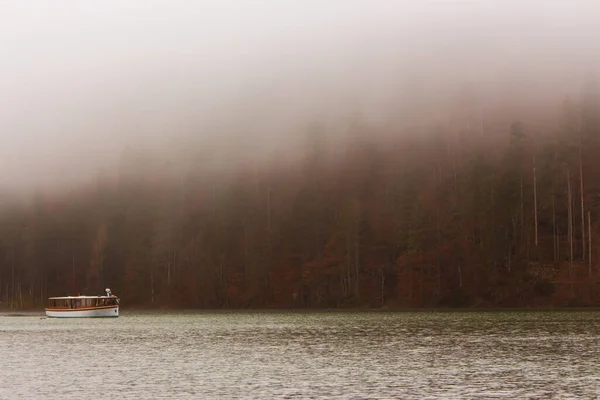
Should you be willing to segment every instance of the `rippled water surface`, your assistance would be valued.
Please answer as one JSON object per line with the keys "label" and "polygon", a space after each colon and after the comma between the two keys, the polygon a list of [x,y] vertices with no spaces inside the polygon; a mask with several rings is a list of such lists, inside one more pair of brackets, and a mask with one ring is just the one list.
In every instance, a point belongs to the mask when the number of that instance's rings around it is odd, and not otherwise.
{"label": "rippled water surface", "polygon": [[42,319],[37,315],[16,317],[0,316],[0,399],[42,398],[89,399],[247,398],[252,399],[297,398],[333,398],[346,399],[383,398],[596,398],[600,393],[600,312],[454,312],[346,313],[215,313],[139,314],[125,312],[117,319]]}

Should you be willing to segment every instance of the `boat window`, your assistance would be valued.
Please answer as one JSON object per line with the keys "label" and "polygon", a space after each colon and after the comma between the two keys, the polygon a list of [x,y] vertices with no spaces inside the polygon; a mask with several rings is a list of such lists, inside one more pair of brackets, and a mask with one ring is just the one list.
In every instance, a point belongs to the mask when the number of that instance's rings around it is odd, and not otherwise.
{"label": "boat window", "polygon": [[82,308],[101,307],[104,306],[114,306],[119,304],[119,300],[115,297],[108,297],[84,298],[74,297],[76,298],[52,299],[48,299],[48,307],[51,308],[73,309]]}

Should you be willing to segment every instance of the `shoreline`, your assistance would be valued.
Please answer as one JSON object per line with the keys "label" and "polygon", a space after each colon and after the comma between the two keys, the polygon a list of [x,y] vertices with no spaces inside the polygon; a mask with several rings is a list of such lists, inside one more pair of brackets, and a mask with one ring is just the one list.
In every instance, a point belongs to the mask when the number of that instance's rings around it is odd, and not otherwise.
{"label": "shoreline", "polygon": [[[255,314],[274,314],[285,313],[308,314],[343,313],[448,313],[497,312],[563,312],[600,311],[600,307],[492,307],[436,308],[338,308],[316,309],[303,308],[299,309],[284,308],[226,309],[179,308],[166,308],[128,307],[122,310],[126,313],[153,314],[232,314],[236,313]],[[0,309],[0,317],[18,317],[45,316],[45,309],[41,308],[31,308],[29,309]]]}

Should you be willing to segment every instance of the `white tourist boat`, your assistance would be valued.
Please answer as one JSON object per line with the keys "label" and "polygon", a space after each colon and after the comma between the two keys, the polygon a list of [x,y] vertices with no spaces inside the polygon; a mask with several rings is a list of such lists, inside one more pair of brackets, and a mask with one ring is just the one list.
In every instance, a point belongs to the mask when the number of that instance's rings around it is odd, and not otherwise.
{"label": "white tourist boat", "polygon": [[48,306],[45,310],[48,317],[65,318],[90,317],[119,317],[119,298],[111,293],[110,289],[106,288],[106,296],[80,296],[50,297]]}

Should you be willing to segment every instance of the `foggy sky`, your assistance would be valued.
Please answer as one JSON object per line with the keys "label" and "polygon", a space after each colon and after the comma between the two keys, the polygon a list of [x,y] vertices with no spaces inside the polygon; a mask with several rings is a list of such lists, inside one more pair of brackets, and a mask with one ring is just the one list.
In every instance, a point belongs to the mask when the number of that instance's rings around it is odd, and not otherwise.
{"label": "foggy sky", "polygon": [[451,102],[462,84],[472,85],[491,99],[496,92],[520,90],[519,96],[561,95],[580,86],[584,77],[598,70],[600,2],[568,0],[522,1],[324,0],[112,1],[50,1],[6,0],[0,4],[0,188],[60,183],[92,178],[99,167],[114,168],[125,147],[166,153],[193,143],[213,143],[229,150],[231,158],[239,152],[297,146],[296,135],[316,120],[333,126],[357,113],[374,125],[413,116],[428,105],[443,107]]}

